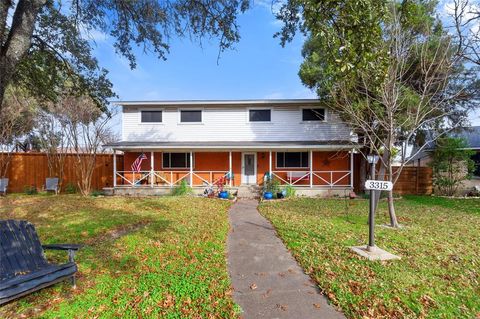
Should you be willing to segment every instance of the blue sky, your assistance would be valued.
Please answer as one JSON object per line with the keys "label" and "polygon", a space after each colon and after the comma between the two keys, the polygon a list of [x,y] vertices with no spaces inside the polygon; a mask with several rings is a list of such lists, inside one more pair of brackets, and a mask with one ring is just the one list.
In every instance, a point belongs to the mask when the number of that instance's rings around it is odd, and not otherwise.
{"label": "blue sky", "polygon": [[135,70],[130,70],[127,60],[115,54],[109,39],[102,41],[102,36],[96,36],[97,44],[95,55],[99,58],[100,64],[110,71],[109,75],[120,100],[167,100],[190,99],[253,99],[276,98],[314,98],[315,94],[303,86],[297,74],[302,60],[301,51],[303,40],[301,34],[290,44],[283,48],[279,45],[279,40],[273,38],[273,34],[280,29],[280,25],[275,19],[269,5],[257,4],[239,18],[241,41],[235,45],[235,49],[223,52],[217,65],[218,43],[214,40],[205,40],[202,46],[187,39],[172,39],[170,52],[167,61],[159,60],[152,54],[146,55],[139,51],[137,55],[138,65]]}
{"label": "blue sky", "polygon": [[[131,70],[126,59],[116,54],[110,40],[101,34],[92,34],[96,41],[95,54],[102,66],[109,70],[109,77],[120,100],[171,100],[194,99],[267,99],[298,98],[316,98],[315,93],[303,86],[298,76],[298,71],[302,60],[301,50],[304,39],[300,34],[283,49],[279,44],[279,40],[272,36],[281,26],[272,13],[269,0],[257,0],[251,9],[239,17],[241,39],[234,49],[223,52],[217,65],[218,45],[215,39],[203,41],[202,46],[187,39],[172,38],[170,51],[167,61],[160,60],[153,54],[144,54],[141,50],[137,50],[137,69]],[[471,116],[472,124],[480,126],[480,113]],[[114,120],[115,130],[119,130],[119,117]]]}

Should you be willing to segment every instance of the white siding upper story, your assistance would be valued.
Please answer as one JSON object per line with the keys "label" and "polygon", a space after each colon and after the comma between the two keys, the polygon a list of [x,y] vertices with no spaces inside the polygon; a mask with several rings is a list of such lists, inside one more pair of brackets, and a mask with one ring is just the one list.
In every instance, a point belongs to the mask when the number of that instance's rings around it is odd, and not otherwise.
{"label": "white siding upper story", "polygon": [[[156,141],[171,142],[233,141],[237,142],[246,141],[317,141],[352,140],[351,130],[331,111],[325,108],[325,121],[302,121],[302,108],[324,108],[313,104],[312,100],[302,100],[288,103],[271,103],[267,101],[247,103],[217,103],[196,101],[190,104],[159,102],[154,103],[130,102],[117,103],[122,106],[122,140],[130,142]],[[202,110],[202,123],[180,123],[180,111],[185,110]],[[249,122],[249,113],[251,109],[271,109],[271,122]],[[141,111],[148,111],[158,110],[162,111],[162,123],[145,123],[141,121]]]}

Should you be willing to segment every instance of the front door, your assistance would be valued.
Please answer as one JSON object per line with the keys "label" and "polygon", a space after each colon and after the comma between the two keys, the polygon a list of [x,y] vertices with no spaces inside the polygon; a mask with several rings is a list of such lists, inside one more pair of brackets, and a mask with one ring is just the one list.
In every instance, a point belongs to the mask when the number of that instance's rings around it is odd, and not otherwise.
{"label": "front door", "polygon": [[242,156],[242,184],[256,184],[256,153],[243,153]]}

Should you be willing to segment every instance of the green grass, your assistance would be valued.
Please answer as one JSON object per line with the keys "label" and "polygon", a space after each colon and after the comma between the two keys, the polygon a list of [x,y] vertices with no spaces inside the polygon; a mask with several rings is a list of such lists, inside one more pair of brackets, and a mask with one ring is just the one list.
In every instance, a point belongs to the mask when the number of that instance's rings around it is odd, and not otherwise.
{"label": "green grass", "polygon": [[[281,202],[266,202],[260,206],[261,213],[272,221],[280,236],[305,270],[317,283],[334,304],[343,310],[348,318],[480,318],[480,199],[455,200],[442,198],[409,196],[396,201],[398,219],[404,228],[397,230],[376,227],[376,242],[378,246],[401,256],[402,260],[386,262],[369,262],[352,253],[348,247],[365,244],[368,236],[367,218],[368,202],[364,200],[295,199]],[[387,207],[384,201],[380,204],[377,225],[387,222]]]}
{"label": "green grass", "polygon": [[[228,229],[227,211],[230,204],[224,201],[189,197],[170,197],[142,199],[110,197],[86,198],[75,195],[43,196],[10,195],[0,199],[0,218],[24,219],[34,223],[43,243],[82,243],[86,245],[76,256],[79,267],[76,290],[72,290],[68,282],[56,285],[9,304],[0,309],[0,317],[86,318],[231,318],[236,316],[237,308],[232,300],[230,283],[226,267],[226,240]],[[66,261],[66,255],[47,253],[51,261]]]}

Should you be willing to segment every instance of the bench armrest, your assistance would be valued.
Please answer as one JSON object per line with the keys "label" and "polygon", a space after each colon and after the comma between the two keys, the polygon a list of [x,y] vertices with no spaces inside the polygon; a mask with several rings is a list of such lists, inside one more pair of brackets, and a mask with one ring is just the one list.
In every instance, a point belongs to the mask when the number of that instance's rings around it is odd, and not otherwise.
{"label": "bench armrest", "polygon": [[49,244],[45,245],[42,245],[42,247],[45,251],[46,249],[53,250],[67,250],[68,252],[69,262],[74,262],[74,259],[76,251],[77,251],[83,247],[83,245],[79,244]]}
{"label": "bench armrest", "polygon": [[43,249],[58,250],[75,250],[75,251],[80,249],[84,246],[80,244],[45,244],[47,245],[42,245]]}

